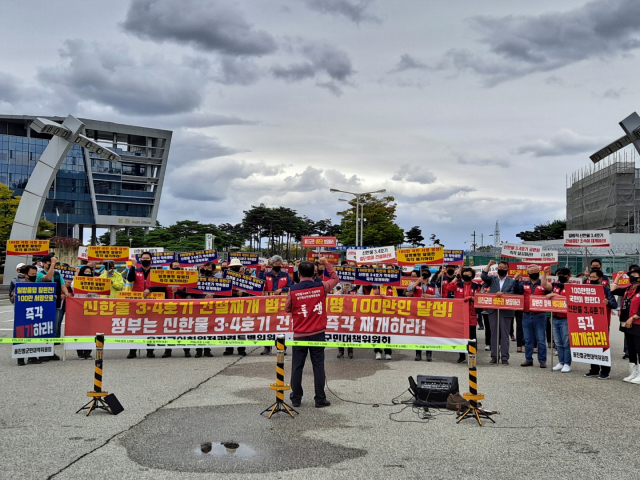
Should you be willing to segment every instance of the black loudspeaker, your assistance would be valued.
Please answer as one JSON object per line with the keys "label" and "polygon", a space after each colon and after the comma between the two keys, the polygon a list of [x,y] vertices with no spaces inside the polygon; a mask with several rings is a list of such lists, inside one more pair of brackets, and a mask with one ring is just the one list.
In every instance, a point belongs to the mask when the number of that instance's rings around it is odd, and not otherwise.
{"label": "black loudspeaker", "polygon": [[114,394],[110,394],[104,397],[104,402],[107,404],[113,415],[117,415],[123,411],[124,409],[120,402],[119,401]]}
{"label": "black loudspeaker", "polygon": [[429,407],[436,408],[446,408],[446,404],[449,394],[455,393],[459,393],[459,385],[457,377],[430,376],[424,375],[417,375],[417,382],[411,377],[409,377],[410,389],[416,399],[427,403]]}

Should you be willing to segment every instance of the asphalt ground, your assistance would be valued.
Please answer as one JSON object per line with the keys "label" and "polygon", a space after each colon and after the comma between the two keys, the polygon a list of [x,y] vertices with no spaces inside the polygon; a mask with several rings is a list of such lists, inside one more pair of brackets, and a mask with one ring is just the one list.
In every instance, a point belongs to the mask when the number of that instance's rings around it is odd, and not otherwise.
{"label": "asphalt ground", "polygon": [[[10,357],[10,346],[0,344],[0,463],[0,478],[23,479],[70,479],[99,477],[124,479],[292,478],[473,478],[504,479],[524,476],[528,478],[638,478],[640,462],[636,447],[640,434],[640,386],[621,382],[629,369],[622,357],[622,335],[615,330],[612,334],[614,364],[610,381],[583,377],[589,366],[574,363],[573,372],[565,374],[535,367],[521,368],[525,355],[512,352],[510,366],[489,365],[489,354],[480,348],[478,356],[478,381],[486,409],[497,410],[494,425],[486,420],[480,428],[473,419],[457,424],[451,411],[432,411],[431,420],[421,420],[411,407],[391,405],[392,398],[407,399],[408,376],[425,375],[459,376],[461,391],[467,391],[467,365],[456,363],[457,353],[434,353],[434,362],[415,362],[413,351],[394,352],[392,361],[375,361],[372,350],[355,350],[355,359],[336,359],[337,349],[326,349],[326,366],[329,388],[344,401],[327,391],[330,408],[314,409],[312,374],[308,363],[304,377],[305,396],[296,419],[281,413],[269,420],[259,414],[276,400],[268,385],[275,381],[275,355],[260,357],[258,348],[250,349],[248,357],[222,356],[222,349],[214,349],[214,358],[184,358],[180,349],[170,358],[146,358],[126,359],[127,350],[105,352],[104,390],[115,393],[126,410],[116,417],[99,411],[88,416],[75,411],[85,404],[93,381],[93,361],[80,360],[71,352],[67,360],[20,367]],[[0,301],[0,337],[11,337],[12,308],[8,301]],[[285,361],[288,382],[291,355]],[[223,443],[236,443],[238,448],[226,448]]]}

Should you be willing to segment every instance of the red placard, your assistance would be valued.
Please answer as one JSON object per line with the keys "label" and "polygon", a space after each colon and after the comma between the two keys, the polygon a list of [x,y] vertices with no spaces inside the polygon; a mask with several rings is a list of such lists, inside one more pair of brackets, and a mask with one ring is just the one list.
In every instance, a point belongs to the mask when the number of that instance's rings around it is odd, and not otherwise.
{"label": "red placard", "polygon": [[334,265],[338,265],[340,261],[340,254],[331,252],[318,252],[320,253],[312,252],[307,252],[307,260],[313,262],[314,262],[316,258],[320,258],[323,257],[327,259],[330,264]]}
{"label": "red placard", "polygon": [[621,289],[625,289],[629,287],[630,285],[630,281],[628,276],[626,273],[621,275],[619,274],[621,273],[617,272],[613,274],[613,281],[617,286],[617,287]]}
{"label": "red placard", "polygon": [[302,239],[302,247],[307,248],[332,247],[337,247],[337,237],[308,236],[304,236]]}
{"label": "red placard", "polygon": [[570,344],[572,348],[587,349],[597,349],[605,350],[609,349],[609,324],[605,304],[604,288],[600,285],[576,285],[566,284],[565,291],[568,301],[567,315],[570,338]]}
{"label": "red placard", "polygon": [[539,267],[541,271],[545,268],[557,264],[551,263],[529,262],[520,262],[516,263],[509,263],[508,276],[512,278],[518,273],[520,273],[521,279],[528,280],[528,272],[527,270],[528,266],[534,265]]}
{"label": "red placard", "polygon": [[530,312],[535,312],[566,313],[566,298],[563,296],[557,296],[550,298],[540,295],[532,295],[530,298]]}
{"label": "red placard", "polygon": [[521,295],[513,295],[507,294],[499,296],[495,294],[479,294],[479,293],[474,296],[474,304],[476,308],[489,308],[487,309],[523,310],[524,306],[524,297]]}

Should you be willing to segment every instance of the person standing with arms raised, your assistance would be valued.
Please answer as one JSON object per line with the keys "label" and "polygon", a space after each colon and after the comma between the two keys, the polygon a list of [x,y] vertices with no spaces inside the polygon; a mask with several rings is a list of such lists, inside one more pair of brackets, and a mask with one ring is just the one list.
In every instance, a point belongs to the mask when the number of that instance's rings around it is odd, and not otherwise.
{"label": "person standing with arms raised", "polygon": [[[290,288],[285,307],[285,311],[291,314],[293,325],[294,339],[301,341],[325,341],[325,332],[327,324],[326,301],[327,294],[340,282],[337,274],[325,257],[318,259],[319,264],[323,265],[329,275],[329,280],[318,282],[313,279],[315,267],[314,263],[306,261],[301,262],[299,268],[300,282]],[[331,405],[324,391],[325,380],[324,357],[324,347],[314,347],[294,346],[293,350],[290,399],[294,407],[299,407],[303,396],[302,377],[307,354],[309,354],[313,368],[315,392],[314,400],[317,409]]]}
{"label": "person standing with arms raised", "polygon": [[[509,343],[510,341],[509,332],[515,313],[513,310],[503,310],[500,312],[495,309],[487,310],[491,335],[490,337],[491,353],[491,359],[490,363],[497,364],[501,359],[502,365],[509,365]],[[491,267],[496,264],[495,260],[490,260],[488,265],[484,269],[481,274],[482,281],[489,286],[489,293],[494,294],[499,297],[505,294],[513,294],[515,283],[513,279],[508,277],[508,263],[501,261],[498,265],[498,276],[489,276],[489,272]],[[500,360],[498,357],[498,344],[500,347]]]}

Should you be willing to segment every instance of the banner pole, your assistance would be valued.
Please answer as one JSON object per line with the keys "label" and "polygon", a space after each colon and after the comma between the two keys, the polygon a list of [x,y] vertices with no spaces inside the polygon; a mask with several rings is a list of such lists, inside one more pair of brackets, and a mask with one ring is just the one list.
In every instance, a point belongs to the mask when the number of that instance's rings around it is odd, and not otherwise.
{"label": "banner pole", "polygon": [[496,360],[496,366],[500,365],[501,359],[501,340],[500,333],[501,335],[500,324],[500,309],[496,309],[497,315],[497,346],[496,353],[497,351]]}

